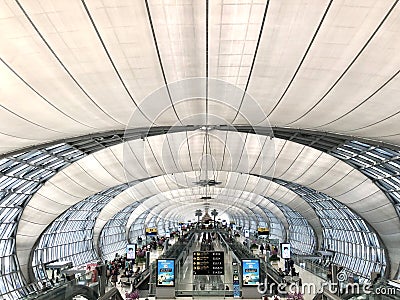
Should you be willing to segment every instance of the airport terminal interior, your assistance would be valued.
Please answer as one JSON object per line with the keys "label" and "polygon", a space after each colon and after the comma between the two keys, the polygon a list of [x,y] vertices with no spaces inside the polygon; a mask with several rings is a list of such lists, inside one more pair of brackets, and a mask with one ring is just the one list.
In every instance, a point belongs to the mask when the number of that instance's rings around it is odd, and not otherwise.
{"label": "airport terminal interior", "polygon": [[0,0],[0,299],[92,300],[127,299],[331,299],[400,299],[400,4],[395,0]]}

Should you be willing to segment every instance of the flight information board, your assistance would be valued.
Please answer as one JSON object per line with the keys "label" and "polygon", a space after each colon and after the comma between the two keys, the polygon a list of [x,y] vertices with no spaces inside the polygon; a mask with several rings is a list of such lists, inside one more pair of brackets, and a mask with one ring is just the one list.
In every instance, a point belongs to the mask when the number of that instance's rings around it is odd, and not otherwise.
{"label": "flight information board", "polygon": [[224,275],[224,251],[194,251],[193,254],[193,275]]}

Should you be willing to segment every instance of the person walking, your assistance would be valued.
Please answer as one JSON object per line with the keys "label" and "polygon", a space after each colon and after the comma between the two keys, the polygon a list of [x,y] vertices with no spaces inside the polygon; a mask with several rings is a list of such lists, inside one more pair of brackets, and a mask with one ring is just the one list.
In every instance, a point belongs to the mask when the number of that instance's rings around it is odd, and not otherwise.
{"label": "person walking", "polygon": [[115,288],[117,284],[117,277],[118,273],[116,269],[113,269],[111,272],[111,281],[114,286]]}
{"label": "person walking", "polygon": [[263,252],[265,249],[263,244],[261,244],[260,247],[261,254],[263,254]]}

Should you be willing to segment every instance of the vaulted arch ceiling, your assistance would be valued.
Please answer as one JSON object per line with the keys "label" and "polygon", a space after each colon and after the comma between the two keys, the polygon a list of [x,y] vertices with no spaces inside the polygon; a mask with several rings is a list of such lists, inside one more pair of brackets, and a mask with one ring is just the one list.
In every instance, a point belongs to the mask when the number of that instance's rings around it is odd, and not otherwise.
{"label": "vaulted arch ceiling", "polygon": [[[152,136],[161,126],[168,131],[172,126],[181,125],[195,129],[202,126],[250,126],[249,133],[279,126],[289,131],[289,140],[309,144],[309,136],[316,137],[310,145],[326,152],[346,135],[354,140],[367,139],[370,144],[388,143],[391,150],[400,146],[399,120],[400,12],[398,1],[300,1],[295,2],[264,0],[238,3],[229,1],[177,1],[170,3],[136,0],[128,2],[101,2],[91,0],[50,2],[6,0],[0,3],[0,77],[1,81],[0,126],[0,152],[3,157],[28,149],[37,149],[40,145],[75,138],[74,145],[88,153],[122,141],[118,135],[95,138],[105,132],[127,130],[128,135],[140,133],[138,129],[153,126],[149,131]],[[328,155],[289,142],[280,147],[274,176],[322,191],[351,207],[367,220],[380,235],[391,253],[393,275],[400,259],[396,251],[400,229],[398,216],[389,199],[398,196],[398,171],[383,174],[371,167],[371,172],[360,162],[364,159],[350,151],[349,156],[334,153],[350,164],[334,160]],[[29,225],[33,232],[39,232],[61,212],[90,194],[126,182],[121,170],[122,156],[113,149],[105,151],[72,166],[49,181],[31,201],[18,225],[20,235]],[[6,162],[1,198],[8,202],[15,192],[19,198],[7,206],[17,222],[31,195],[60,168],[81,157],[82,152],[60,159],[48,168],[43,166],[41,179],[21,178],[7,173],[14,161],[25,162],[24,158],[14,157]],[[244,168],[244,172],[271,177],[263,172],[271,161],[261,163],[253,157],[257,172],[250,171],[241,160],[233,161],[227,170]],[[396,152],[388,158],[379,157],[371,163],[393,164],[398,158]],[[147,161],[151,176],[161,176],[165,171]],[[132,177],[143,178],[147,172],[137,165],[137,169],[131,169]],[[29,193],[19,195],[19,186],[29,186]],[[28,244],[34,239],[29,231],[25,237]],[[153,144],[154,158],[158,158],[158,146]],[[27,163],[27,168],[36,170],[36,164]],[[181,171],[194,171],[186,165]],[[304,129],[311,130],[312,134],[302,134]],[[299,128],[299,135],[290,133]],[[394,182],[386,182],[388,175]],[[81,177],[87,171],[92,175]],[[330,133],[335,137],[331,144]],[[172,164],[167,166],[176,172]]]}
{"label": "vaulted arch ceiling", "polygon": [[[164,189],[171,190],[175,186],[194,186],[194,182],[201,178],[203,149],[201,144],[193,142],[193,139],[204,140],[205,132],[200,129],[190,132],[178,132],[150,137],[144,140],[134,140],[105,149],[88,156],[64,169],[47,182],[34,196],[24,211],[19,224],[17,236],[17,247],[21,264],[25,266],[23,258],[32,247],[40,232],[64,210],[91,194],[103,189],[132,180],[164,175],[170,181],[160,182],[156,185],[146,185],[148,181],[135,185],[130,201],[158,193]],[[332,156],[307,146],[285,140],[252,134],[214,130],[210,134],[209,150],[215,160],[214,173],[218,170],[225,171],[224,176],[213,175],[227,186],[234,185],[258,194],[270,193],[270,183],[260,184],[260,177],[250,181],[251,176],[245,174],[257,171],[259,176],[265,174],[303,185],[325,193],[347,205],[368,221],[381,236],[390,253],[394,251],[398,233],[399,224],[396,212],[392,204],[375,184],[364,175],[349,165]],[[39,209],[45,204],[52,209],[45,212]],[[232,175],[232,171],[244,173],[240,178]],[[304,209],[298,201],[295,210]],[[310,215],[306,218],[312,223],[315,216]],[[313,226],[318,235],[318,227]],[[237,144],[243,145],[237,150]],[[182,172],[194,172],[191,175]],[[63,199],[63,204],[59,203],[59,199]],[[312,209],[305,209],[315,214]]]}
{"label": "vaulted arch ceiling", "polygon": [[[33,1],[7,1],[2,4],[3,15],[0,29],[2,33],[1,69],[4,100],[0,115],[4,124],[1,128],[1,152],[7,152],[34,144],[100,131],[125,128],[134,109],[139,108],[141,117],[135,120],[145,126],[164,110],[163,122],[172,125],[187,117],[204,113],[205,107],[195,101],[179,102],[179,95],[162,90],[156,106],[143,102],[144,98],[165,84],[195,77],[208,77],[224,80],[243,89],[255,99],[257,106],[244,95],[222,99],[232,110],[227,115],[220,105],[210,106],[210,114],[238,124],[246,117],[252,125],[260,124],[259,111],[269,118],[272,125],[281,125],[343,133],[399,144],[397,90],[400,44],[397,38],[399,9],[396,1],[354,3],[319,1],[308,3],[300,1],[294,5],[279,1],[262,1],[240,4],[211,1],[206,15],[206,3],[180,1],[166,5],[149,1],[147,8],[144,1],[136,0],[128,3],[100,4],[95,1],[71,1],[48,5]],[[185,94],[204,96],[204,81],[200,81]],[[240,117],[235,121],[236,109],[240,110]]]}

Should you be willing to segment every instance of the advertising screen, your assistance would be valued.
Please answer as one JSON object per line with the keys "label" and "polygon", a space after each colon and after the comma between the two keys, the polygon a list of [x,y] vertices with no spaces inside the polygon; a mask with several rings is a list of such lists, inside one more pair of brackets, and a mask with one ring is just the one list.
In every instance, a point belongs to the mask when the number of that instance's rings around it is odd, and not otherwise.
{"label": "advertising screen", "polygon": [[286,259],[290,259],[291,255],[290,254],[290,244],[288,243],[281,243],[281,258]]}
{"label": "advertising screen", "polygon": [[136,244],[128,244],[126,247],[127,259],[130,260],[135,260],[136,256]]}
{"label": "advertising screen", "polygon": [[260,282],[260,263],[258,259],[244,259],[246,260],[242,260],[242,270],[243,286],[253,286],[258,285]]}
{"label": "advertising screen", "polygon": [[163,287],[167,286],[171,287],[175,286],[175,260],[173,259],[158,259],[157,262],[157,286],[159,287]]}

